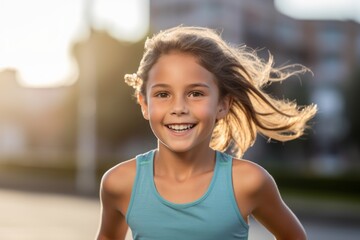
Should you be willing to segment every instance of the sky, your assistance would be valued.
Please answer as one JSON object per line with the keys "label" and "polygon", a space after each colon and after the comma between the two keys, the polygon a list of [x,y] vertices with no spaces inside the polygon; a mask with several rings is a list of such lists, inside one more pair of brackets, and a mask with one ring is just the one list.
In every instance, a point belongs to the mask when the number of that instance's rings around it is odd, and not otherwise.
{"label": "sky", "polygon": [[[20,84],[26,87],[54,87],[72,84],[78,77],[78,69],[70,54],[71,46],[73,42],[86,37],[88,24],[92,25],[95,29],[106,30],[114,37],[126,41],[137,41],[144,37],[148,30],[149,20],[148,0],[134,0],[128,1],[112,0],[0,0],[0,69],[16,69],[18,73],[18,79]],[[88,18],[92,20],[88,22],[83,20]]]}
{"label": "sky", "polygon": [[351,20],[356,21],[360,23],[360,0],[275,0],[274,2],[277,9],[284,14],[296,19],[300,19],[323,20]]}

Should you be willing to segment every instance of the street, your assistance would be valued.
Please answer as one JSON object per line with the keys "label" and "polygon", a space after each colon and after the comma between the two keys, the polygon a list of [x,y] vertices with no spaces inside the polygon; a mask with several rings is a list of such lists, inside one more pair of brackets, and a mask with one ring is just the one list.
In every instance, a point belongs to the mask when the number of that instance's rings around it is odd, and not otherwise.
{"label": "street", "polygon": [[[98,199],[77,197],[69,195],[63,195],[39,193],[0,189],[0,240],[83,240],[94,239],[98,226],[100,209]],[[359,239],[360,233],[360,227],[345,225],[340,225],[323,221],[309,219],[303,222],[305,228],[308,234],[309,239],[320,240],[352,240]],[[249,240],[264,240],[273,239],[271,235],[262,227],[252,220],[251,223]],[[127,237],[127,240],[133,239],[131,237]]]}

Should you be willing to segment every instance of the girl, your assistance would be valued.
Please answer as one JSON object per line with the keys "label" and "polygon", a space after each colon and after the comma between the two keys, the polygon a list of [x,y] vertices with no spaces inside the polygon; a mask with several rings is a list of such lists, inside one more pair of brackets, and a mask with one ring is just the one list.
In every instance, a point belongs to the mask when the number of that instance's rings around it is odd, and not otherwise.
{"label": "girl", "polygon": [[[240,158],[253,143],[258,133],[277,140],[284,141],[295,139],[302,135],[307,121],[313,117],[316,111],[316,106],[312,105],[300,108],[293,102],[275,100],[261,89],[269,83],[283,80],[293,75],[307,71],[305,67],[292,71],[294,65],[280,68],[274,68],[272,57],[266,63],[244,47],[237,48],[227,45],[215,31],[205,28],[180,26],[161,32],[146,41],[144,54],[137,73],[125,76],[126,82],[134,89],[144,117],[149,121],[152,130],[158,140],[158,148],[122,163],[109,170],[103,177],[101,185],[102,217],[97,239],[124,239],[129,225],[135,239],[168,240],[176,239],[191,240],[248,239],[248,218],[251,214],[270,231],[277,239],[306,239],[305,231],[296,217],[281,199],[276,184],[268,172],[256,164]],[[223,152],[227,150],[232,151],[233,157]]]}

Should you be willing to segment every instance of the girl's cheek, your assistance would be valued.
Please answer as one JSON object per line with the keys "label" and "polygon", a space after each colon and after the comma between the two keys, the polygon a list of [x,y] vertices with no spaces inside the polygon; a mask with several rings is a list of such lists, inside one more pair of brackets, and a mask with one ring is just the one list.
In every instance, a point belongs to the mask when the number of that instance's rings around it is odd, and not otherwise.
{"label": "girl's cheek", "polygon": [[156,117],[163,114],[165,110],[165,107],[160,104],[152,104],[154,105],[149,105],[149,114],[154,117]]}
{"label": "girl's cheek", "polygon": [[194,113],[197,113],[195,114],[202,118],[206,118],[215,114],[214,113],[215,110],[213,106],[208,106],[206,107],[200,107],[196,109],[195,109]]}

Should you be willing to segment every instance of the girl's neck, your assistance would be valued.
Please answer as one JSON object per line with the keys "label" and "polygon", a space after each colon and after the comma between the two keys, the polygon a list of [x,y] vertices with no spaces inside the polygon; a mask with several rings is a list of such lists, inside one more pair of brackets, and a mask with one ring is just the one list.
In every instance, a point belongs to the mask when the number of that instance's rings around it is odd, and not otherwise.
{"label": "girl's neck", "polygon": [[188,178],[213,170],[215,165],[215,151],[209,147],[201,149],[192,149],[191,151],[183,152],[174,152],[169,149],[165,146],[159,144],[159,146],[155,156],[154,163],[154,169],[155,175],[160,176],[175,178],[179,180],[179,181],[188,179]]}

